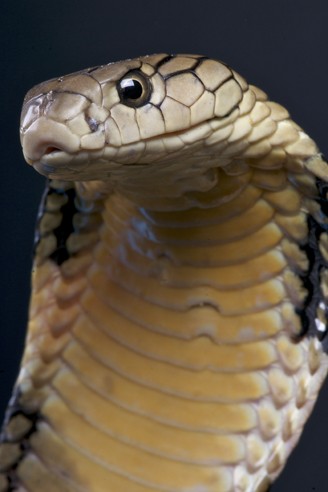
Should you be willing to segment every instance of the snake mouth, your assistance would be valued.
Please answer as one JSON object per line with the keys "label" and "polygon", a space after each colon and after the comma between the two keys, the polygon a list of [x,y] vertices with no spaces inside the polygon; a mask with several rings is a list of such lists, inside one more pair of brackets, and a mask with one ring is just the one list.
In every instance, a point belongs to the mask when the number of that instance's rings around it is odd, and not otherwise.
{"label": "snake mouth", "polygon": [[50,146],[46,148],[44,152],[44,156],[52,154],[52,155],[57,153],[59,152],[63,152],[62,149],[58,148],[59,147]]}

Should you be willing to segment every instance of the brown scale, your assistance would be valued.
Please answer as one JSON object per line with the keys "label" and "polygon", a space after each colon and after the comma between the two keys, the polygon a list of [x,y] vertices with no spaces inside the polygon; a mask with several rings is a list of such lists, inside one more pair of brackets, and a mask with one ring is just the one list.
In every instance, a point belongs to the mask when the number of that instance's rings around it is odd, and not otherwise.
{"label": "brown scale", "polygon": [[22,115],[22,143],[27,161],[50,179],[39,213],[28,330],[21,370],[4,422],[0,447],[0,491],[135,492],[265,492],[280,472],[299,437],[327,371],[326,338],[327,259],[327,169],[314,144],[289,117],[289,113],[221,62],[194,55],[171,56],[162,54],[99,67],[38,85],[26,97]]}

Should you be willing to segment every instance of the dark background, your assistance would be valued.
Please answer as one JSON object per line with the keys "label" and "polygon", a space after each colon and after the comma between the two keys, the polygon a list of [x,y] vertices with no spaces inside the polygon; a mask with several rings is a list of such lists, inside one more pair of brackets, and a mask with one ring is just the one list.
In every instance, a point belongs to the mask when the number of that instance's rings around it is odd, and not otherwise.
{"label": "dark background", "polygon": [[[19,115],[24,93],[38,82],[87,67],[135,56],[157,52],[182,52],[199,53],[226,61],[250,81],[268,92],[271,98],[286,106],[294,118],[314,139],[324,153],[328,153],[327,133],[328,103],[328,56],[327,0],[298,1],[294,0],[239,0],[166,1],[128,0],[123,1],[99,0],[59,0],[51,2],[39,0],[25,0],[15,1],[1,0],[0,13],[0,45],[1,49],[0,96],[0,161],[1,272],[0,315],[0,420],[16,376],[23,346],[29,293],[32,237],[36,213],[45,180],[24,164],[18,137]],[[328,448],[328,387],[327,383],[298,447],[291,457],[287,468],[273,487],[273,492],[328,492],[327,458]]]}

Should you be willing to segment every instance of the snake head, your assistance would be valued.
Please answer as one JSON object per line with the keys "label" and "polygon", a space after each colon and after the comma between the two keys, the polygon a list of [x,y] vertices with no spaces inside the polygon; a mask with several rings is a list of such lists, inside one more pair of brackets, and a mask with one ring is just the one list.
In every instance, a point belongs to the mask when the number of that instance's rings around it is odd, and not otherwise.
{"label": "snake head", "polygon": [[[85,70],[39,84],[26,94],[23,107],[20,132],[25,159],[41,173],[51,177],[79,180],[100,179],[104,180],[127,166],[135,165],[142,167],[151,163],[164,164],[193,156],[193,160],[204,161],[204,154],[213,154],[213,143],[209,140],[218,129],[224,127],[238,117],[238,108],[248,87],[244,80],[222,62],[195,55],[172,55],[160,54],[114,63]],[[217,138],[215,143],[226,139],[227,131]]]}
{"label": "snake head", "polygon": [[282,167],[303,168],[307,159],[318,152],[316,145],[290,118],[285,108],[268,100],[266,94],[256,87],[247,84],[243,78],[222,62],[197,55],[175,55],[159,54],[113,63],[84,70],[37,85],[25,97],[21,122],[21,140],[26,160],[40,173],[51,178],[81,182],[93,181],[109,190],[114,188],[141,194],[180,196],[188,192],[205,192],[213,188],[218,181],[218,170],[223,167],[225,173],[237,176],[254,168],[273,173]]}

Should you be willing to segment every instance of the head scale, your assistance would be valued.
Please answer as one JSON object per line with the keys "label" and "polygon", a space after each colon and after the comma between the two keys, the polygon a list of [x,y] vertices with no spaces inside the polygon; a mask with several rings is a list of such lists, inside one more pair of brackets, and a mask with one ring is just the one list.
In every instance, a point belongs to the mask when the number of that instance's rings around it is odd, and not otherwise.
{"label": "head scale", "polygon": [[223,63],[197,55],[173,55],[159,54],[100,66],[46,82],[35,87],[25,97],[21,122],[21,139],[26,160],[40,172],[48,176],[75,180],[106,179],[125,164],[143,165],[152,162],[167,161],[180,155],[186,156],[204,146],[205,139],[212,135],[215,128],[215,122],[224,122],[238,107],[248,86],[243,79]]}

